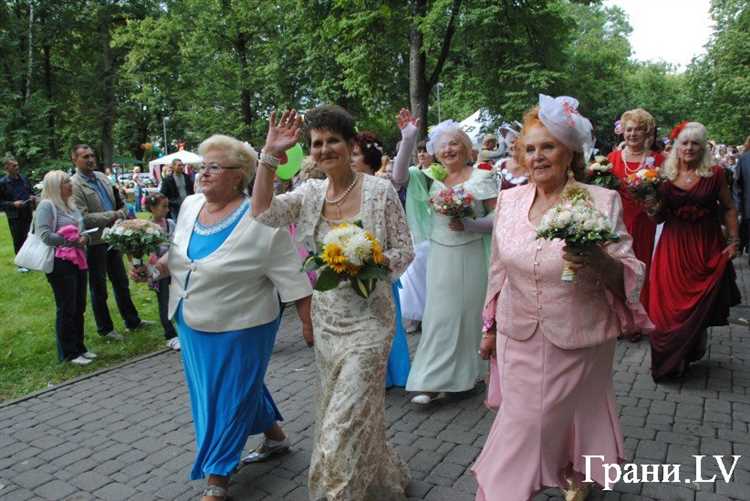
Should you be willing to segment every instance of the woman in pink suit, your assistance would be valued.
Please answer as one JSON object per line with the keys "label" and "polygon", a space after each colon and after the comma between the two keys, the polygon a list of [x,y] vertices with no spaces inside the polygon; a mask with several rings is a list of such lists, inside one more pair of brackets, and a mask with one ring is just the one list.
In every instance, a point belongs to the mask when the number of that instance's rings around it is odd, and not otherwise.
{"label": "woman in pink suit", "polygon": [[[576,183],[583,170],[583,154],[591,140],[591,123],[577,112],[578,101],[569,97],[540,96],[540,105],[527,112],[519,141],[520,158],[530,175],[530,184],[499,193],[495,229],[484,313],[484,333],[480,352],[484,358],[496,353],[500,386],[499,410],[483,450],[473,468],[478,482],[477,501],[527,501],[546,486],[564,488],[566,500],[582,501],[587,494],[585,454],[604,456],[604,463],[617,463],[624,455],[612,384],[612,369],[616,337],[621,333],[649,329],[651,325],[639,300],[645,267],[633,254],[631,238],[624,227],[619,193],[594,186],[585,186],[596,208],[604,214],[620,237],[618,242],[581,251],[568,248],[558,240],[536,240],[536,229],[546,211],[558,204],[566,186]],[[591,460],[590,477],[599,484],[604,483],[602,460]],[[578,270],[575,283],[560,281],[565,260]]]}

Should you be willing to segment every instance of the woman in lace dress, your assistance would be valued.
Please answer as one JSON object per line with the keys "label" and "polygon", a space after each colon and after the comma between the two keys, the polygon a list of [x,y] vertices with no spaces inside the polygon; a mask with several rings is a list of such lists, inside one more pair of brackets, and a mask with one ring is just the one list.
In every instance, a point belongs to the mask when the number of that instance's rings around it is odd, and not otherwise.
{"label": "woman in lace dress", "polygon": [[[389,281],[380,281],[369,299],[363,299],[345,282],[332,291],[314,292],[312,310],[318,383],[314,443],[309,474],[309,493],[312,500],[388,501],[405,499],[405,490],[408,479],[406,467],[386,441],[384,385],[387,361],[394,332],[394,307]],[[272,188],[277,157],[297,141],[301,132],[301,118],[293,111],[284,113],[277,125],[272,113],[267,137],[253,191],[253,213],[259,222],[276,227],[296,224],[298,241],[314,247],[335,224],[358,221],[382,243],[387,263],[393,277],[399,276],[413,259],[413,249],[403,210],[396,191],[388,180],[354,172],[350,166],[355,133],[353,118],[338,106],[320,106],[305,114],[305,139],[317,164],[326,174],[326,180],[309,180],[290,193],[274,196]]]}

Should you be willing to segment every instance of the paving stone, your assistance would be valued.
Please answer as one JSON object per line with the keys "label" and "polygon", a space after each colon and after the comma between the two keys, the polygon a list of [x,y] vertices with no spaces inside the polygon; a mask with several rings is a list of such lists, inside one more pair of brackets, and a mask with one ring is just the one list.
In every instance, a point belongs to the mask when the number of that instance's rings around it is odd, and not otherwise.
{"label": "paving stone", "polygon": [[34,493],[43,499],[53,501],[57,501],[66,497],[76,492],[76,488],[66,482],[56,479],[39,487],[34,489]]}

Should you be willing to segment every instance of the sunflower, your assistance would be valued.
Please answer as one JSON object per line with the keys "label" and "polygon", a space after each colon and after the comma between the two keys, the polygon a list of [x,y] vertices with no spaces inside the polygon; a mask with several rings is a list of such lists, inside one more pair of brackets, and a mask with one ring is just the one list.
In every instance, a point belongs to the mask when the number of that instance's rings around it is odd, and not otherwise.
{"label": "sunflower", "polygon": [[337,273],[343,273],[346,269],[346,259],[340,246],[334,243],[325,244],[322,255],[322,259]]}
{"label": "sunflower", "polygon": [[384,257],[382,248],[380,244],[377,240],[372,240],[372,258],[374,263],[379,265],[384,263]]}

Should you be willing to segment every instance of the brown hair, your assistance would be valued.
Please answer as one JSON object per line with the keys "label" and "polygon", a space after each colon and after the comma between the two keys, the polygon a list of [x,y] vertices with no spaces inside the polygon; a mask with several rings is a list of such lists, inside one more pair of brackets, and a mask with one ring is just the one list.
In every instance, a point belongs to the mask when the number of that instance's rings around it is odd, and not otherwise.
{"label": "brown hair", "polygon": [[[529,170],[525,160],[525,152],[526,148],[525,141],[525,136],[531,128],[538,125],[544,127],[544,125],[539,117],[539,107],[535,106],[525,113],[523,119],[523,126],[517,139],[515,147],[514,158],[516,162],[520,165],[528,172]],[[571,151],[573,155],[570,166],[577,181],[583,181],[585,176],[584,172],[585,166],[584,158],[582,152]],[[569,149],[564,143],[557,141],[562,146]]]}
{"label": "brown hair", "polygon": [[169,200],[166,196],[160,192],[152,192],[145,197],[145,207],[150,213],[153,208],[157,206],[162,200]]}

